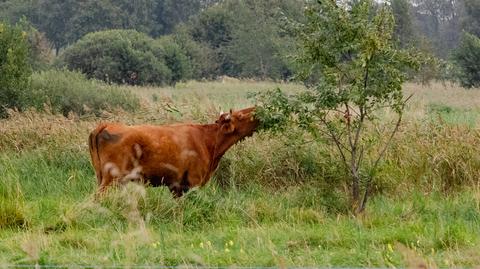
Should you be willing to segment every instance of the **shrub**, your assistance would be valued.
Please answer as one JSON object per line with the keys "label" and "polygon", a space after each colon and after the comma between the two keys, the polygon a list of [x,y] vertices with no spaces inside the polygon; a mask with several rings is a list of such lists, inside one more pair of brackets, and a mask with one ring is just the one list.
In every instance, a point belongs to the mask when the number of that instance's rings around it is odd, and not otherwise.
{"label": "shrub", "polygon": [[52,66],[54,59],[56,55],[54,50],[53,45],[47,38],[45,34],[39,31],[23,16],[16,25],[23,31],[22,34],[26,35],[26,39],[28,43],[29,50],[28,61],[33,71],[44,70],[48,69]]}
{"label": "shrub", "polygon": [[480,87],[480,38],[473,35],[465,32],[463,35],[459,46],[452,56],[454,60],[459,69],[457,77],[463,87],[471,88],[472,87]]}
{"label": "shrub", "polygon": [[83,73],[89,78],[94,78],[108,82],[136,84],[169,84],[172,80],[172,71],[168,68],[166,64],[164,51],[155,40],[142,33],[132,30],[106,30],[87,34],[77,42],[65,50],[59,63],[71,70],[77,70]]}
{"label": "shrub", "polygon": [[210,47],[208,43],[199,41],[200,42],[195,41],[191,35],[187,26],[183,25],[178,27],[177,27],[175,32],[172,36],[173,40],[180,46],[185,53],[189,61],[191,73],[191,78],[195,79],[214,78],[217,74],[219,66],[218,58],[214,50]]}
{"label": "shrub", "polygon": [[28,40],[30,47],[30,53],[29,60],[31,64],[33,70],[45,70],[50,68],[53,63],[54,57],[55,59],[55,54],[53,49],[53,45],[51,43],[46,37],[44,33],[40,32],[32,26],[29,25],[28,29]]}
{"label": "shrub", "polygon": [[33,74],[32,77],[30,97],[24,102],[28,105],[39,109],[43,109],[45,104],[50,105],[54,113],[61,113],[66,116],[71,111],[80,115],[90,113],[99,114],[104,110],[109,110],[119,108],[132,111],[139,107],[139,100],[131,93],[115,86],[109,85],[97,80],[87,80],[85,76],[79,73],[70,71],[57,71],[53,70]]}
{"label": "shrub", "polygon": [[22,90],[28,87],[29,77],[31,73],[31,68],[28,59],[29,52],[27,38],[27,34],[21,30],[20,26],[11,26],[0,22],[0,106],[0,117],[6,116],[6,108],[19,108],[23,105],[21,103],[23,91]]}
{"label": "shrub", "polygon": [[192,70],[191,71],[189,60],[186,55],[182,48],[177,44],[176,44],[171,36],[165,36],[157,40],[159,46],[163,47],[163,52],[166,65],[171,71],[171,84],[175,84],[175,83],[186,79],[191,78]]}

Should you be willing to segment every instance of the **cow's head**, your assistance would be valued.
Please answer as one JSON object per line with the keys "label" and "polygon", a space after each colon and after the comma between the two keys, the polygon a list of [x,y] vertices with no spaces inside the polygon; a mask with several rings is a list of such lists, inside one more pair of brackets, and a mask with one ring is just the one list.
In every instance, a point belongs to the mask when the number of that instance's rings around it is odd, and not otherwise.
{"label": "cow's head", "polygon": [[233,111],[231,109],[229,113],[222,113],[216,123],[220,125],[221,130],[224,134],[228,134],[237,135],[241,137],[252,135],[255,130],[259,124],[259,122],[254,116],[254,107],[250,107],[242,110]]}

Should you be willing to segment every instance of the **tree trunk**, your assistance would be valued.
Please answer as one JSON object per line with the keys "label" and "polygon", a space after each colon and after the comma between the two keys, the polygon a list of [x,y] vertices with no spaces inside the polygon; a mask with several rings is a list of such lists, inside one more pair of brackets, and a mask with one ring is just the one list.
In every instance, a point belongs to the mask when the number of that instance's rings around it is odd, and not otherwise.
{"label": "tree trunk", "polygon": [[353,210],[357,210],[357,209],[360,204],[360,177],[356,168],[352,167],[352,208]]}

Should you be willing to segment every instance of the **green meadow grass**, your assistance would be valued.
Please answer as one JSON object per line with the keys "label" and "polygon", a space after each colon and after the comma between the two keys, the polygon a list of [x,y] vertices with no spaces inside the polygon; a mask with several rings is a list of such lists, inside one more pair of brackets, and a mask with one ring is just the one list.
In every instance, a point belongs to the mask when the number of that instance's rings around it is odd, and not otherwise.
{"label": "green meadow grass", "polygon": [[[215,177],[205,187],[193,190],[180,199],[174,199],[166,188],[150,188],[131,183],[122,188],[113,189],[101,200],[95,199],[95,177],[91,166],[86,142],[89,132],[99,120],[120,121],[130,123],[164,123],[180,121],[212,122],[220,109],[239,108],[253,104],[246,96],[249,91],[270,89],[278,85],[267,82],[244,82],[235,80],[224,82],[189,82],[173,88],[129,88],[143,98],[143,107],[134,113],[105,114],[103,119],[89,117],[68,119],[61,116],[35,112],[13,113],[10,119],[0,121],[0,264],[21,264],[142,265],[276,266],[369,267],[472,267],[480,265],[478,251],[480,244],[480,162],[477,112],[480,93],[435,84],[427,87],[409,84],[405,90],[416,93],[408,109],[406,119],[386,156],[375,184],[375,193],[362,216],[353,216],[349,210],[347,184],[335,153],[327,144],[311,141],[308,136],[294,128],[287,134],[258,133],[233,147],[225,156]],[[296,84],[279,85],[290,91],[302,90]]]}

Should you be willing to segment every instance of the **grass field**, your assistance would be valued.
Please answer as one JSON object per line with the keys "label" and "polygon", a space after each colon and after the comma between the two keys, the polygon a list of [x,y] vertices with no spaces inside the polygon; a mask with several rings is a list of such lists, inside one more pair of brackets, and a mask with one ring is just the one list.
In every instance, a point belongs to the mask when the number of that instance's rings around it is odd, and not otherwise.
{"label": "grass field", "polygon": [[165,188],[147,188],[134,184],[111,191],[102,201],[94,200],[95,178],[89,159],[87,143],[88,132],[100,121],[119,121],[131,124],[140,123],[160,124],[181,121],[212,122],[220,111],[252,105],[247,93],[280,87],[289,91],[301,90],[299,85],[230,80],[223,82],[196,82],[180,83],[174,88],[129,88],[142,97],[142,108],[135,112],[104,113],[103,117],[66,117],[36,112],[14,113],[9,119],[0,121],[0,264],[38,264],[127,265],[291,266],[388,267],[472,267],[480,265],[480,153],[480,138],[478,127],[480,112],[480,92],[435,84],[428,86],[406,84],[405,92],[415,94],[408,108],[404,123],[382,163],[373,198],[362,215],[355,217],[349,212],[347,185],[334,151],[324,143],[308,142],[301,130],[293,129],[287,134],[258,133],[233,147],[225,156],[214,179],[202,189],[195,189],[176,201]]}

